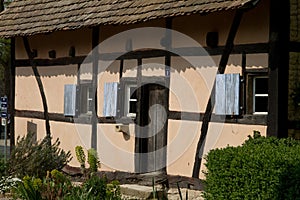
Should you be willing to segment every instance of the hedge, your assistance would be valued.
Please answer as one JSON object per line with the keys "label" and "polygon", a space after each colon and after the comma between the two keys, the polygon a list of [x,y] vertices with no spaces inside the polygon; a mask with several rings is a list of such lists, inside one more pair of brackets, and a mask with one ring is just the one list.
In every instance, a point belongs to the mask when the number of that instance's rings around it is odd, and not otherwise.
{"label": "hedge", "polygon": [[254,136],[249,138],[242,146],[211,150],[205,158],[207,169],[205,173],[206,176],[204,198],[210,200],[242,199],[268,200],[268,199],[277,200],[300,200],[300,142],[290,138],[282,139],[278,139],[274,137],[262,137],[256,131]]}

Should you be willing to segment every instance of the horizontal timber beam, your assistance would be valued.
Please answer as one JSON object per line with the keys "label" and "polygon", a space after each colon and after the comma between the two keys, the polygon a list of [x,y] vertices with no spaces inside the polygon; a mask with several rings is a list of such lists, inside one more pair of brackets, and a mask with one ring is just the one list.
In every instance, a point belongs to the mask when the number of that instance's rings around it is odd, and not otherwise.
{"label": "horizontal timber beam", "polygon": [[[243,124],[248,125],[266,125],[267,121],[267,115],[246,115],[242,116],[234,117],[227,116],[226,118],[215,115],[212,115],[212,121],[210,122],[221,123]],[[204,113],[186,112],[174,111],[170,111],[168,118],[170,120],[176,120],[197,121],[201,122],[203,119]],[[76,118],[64,116],[64,114],[56,113],[49,113],[49,119],[52,121],[71,123],[86,124],[90,124],[90,116],[84,116]],[[15,110],[15,117],[29,118],[40,119],[44,121],[43,112],[39,111],[19,110]],[[124,124],[128,123],[132,123],[132,120],[128,119],[124,119],[116,120],[114,118],[98,117],[98,123],[102,124],[103,123],[108,123],[112,124],[117,122],[124,122]]]}
{"label": "horizontal timber beam", "polygon": [[[221,55],[224,49],[224,46],[220,46],[215,48],[205,47],[202,48],[198,47],[191,47],[173,48],[168,52],[164,50],[158,49],[145,49],[128,52],[101,53],[99,59],[108,61],[117,60],[126,60],[144,58],[148,58],[165,57],[166,55],[177,56],[205,56],[209,55],[212,56]],[[84,62],[88,63],[93,61],[90,56],[77,56],[73,57],[66,57],[51,59],[34,59],[35,63],[40,67],[45,66],[60,66],[76,64],[80,64]],[[269,43],[256,43],[254,44],[245,44],[235,45],[231,54],[243,54],[241,53],[251,54],[268,53],[269,49]],[[15,63],[17,67],[21,67],[30,66],[30,59],[16,59]]]}

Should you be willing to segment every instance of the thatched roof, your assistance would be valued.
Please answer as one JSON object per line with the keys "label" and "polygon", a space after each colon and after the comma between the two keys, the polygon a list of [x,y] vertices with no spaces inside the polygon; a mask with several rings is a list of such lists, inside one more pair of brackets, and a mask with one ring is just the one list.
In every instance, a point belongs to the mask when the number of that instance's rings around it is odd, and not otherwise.
{"label": "thatched roof", "polygon": [[235,9],[243,7],[258,0],[14,0],[9,6],[0,16],[0,36],[5,37],[26,36],[41,33],[46,33],[61,30],[67,30],[104,24],[128,24],[146,21],[153,19],[175,16],[186,15],[197,13],[205,13],[223,10]]}

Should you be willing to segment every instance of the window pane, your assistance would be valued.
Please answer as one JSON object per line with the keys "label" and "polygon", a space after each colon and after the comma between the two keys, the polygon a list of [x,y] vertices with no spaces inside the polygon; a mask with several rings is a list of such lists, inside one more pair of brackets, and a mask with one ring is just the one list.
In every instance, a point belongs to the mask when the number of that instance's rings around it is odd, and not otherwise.
{"label": "window pane", "polygon": [[92,109],[92,100],[89,99],[88,102],[88,109],[87,107],[88,111],[90,111],[91,113]]}
{"label": "window pane", "polygon": [[268,94],[268,78],[255,78],[255,94]]}
{"label": "window pane", "polygon": [[135,87],[130,87],[130,99],[137,99],[137,95],[136,94],[137,88]]}
{"label": "window pane", "polygon": [[255,97],[255,112],[268,112],[268,97]]}
{"label": "window pane", "polygon": [[129,113],[136,113],[136,101],[129,101]]}
{"label": "window pane", "polygon": [[93,98],[93,91],[92,87],[87,88],[89,89],[89,91],[88,98],[91,99]]}

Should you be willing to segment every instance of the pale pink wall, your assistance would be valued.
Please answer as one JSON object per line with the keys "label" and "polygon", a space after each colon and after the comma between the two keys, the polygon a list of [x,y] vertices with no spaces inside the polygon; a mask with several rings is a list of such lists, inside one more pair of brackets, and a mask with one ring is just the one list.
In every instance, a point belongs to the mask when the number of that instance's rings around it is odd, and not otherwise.
{"label": "pale pink wall", "polygon": [[[170,109],[175,111],[204,112],[210,90],[208,86],[212,84],[214,75],[221,56],[215,56],[211,58],[212,63],[205,62],[191,68],[189,64],[177,58],[171,59]],[[168,141],[170,145],[168,151],[169,158],[167,170],[171,174],[177,174],[191,176],[196,146],[199,137],[201,122],[177,121],[169,120]],[[104,164],[101,169],[110,170],[134,171],[134,132],[132,125],[130,129],[131,137],[127,138],[119,132],[115,132],[115,124],[98,124],[98,152]],[[56,33],[44,34],[29,37],[30,48],[38,50],[38,58],[48,58],[48,51],[55,49],[58,57],[68,57],[69,48],[73,45],[76,49],[76,55],[88,55],[91,50],[91,29],[82,29],[74,31],[61,31]],[[233,16],[232,10],[204,15],[197,15],[174,18],[173,23],[174,29],[191,37],[199,43],[205,46],[205,34],[210,31],[219,31],[220,45],[224,45]],[[77,64],[68,66],[38,67],[44,87],[50,112],[63,114],[63,88],[65,84],[77,84]],[[268,42],[268,10],[264,10],[261,4],[264,3],[268,4],[268,1],[262,1],[257,8],[245,14],[236,38],[236,43],[240,44],[251,43]],[[16,109],[23,110],[43,111],[41,99],[33,72],[30,67],[18,67],[16,71]],[[211,123],[209,136],[218,136],[216,141],[212,138],[208,138],[207,148],[224,147],[228,145],[236,146],[242,144],[249,134],[256,130],[260,130],[265,136],[266,126]],[[51,122],[51,129],[54,139],[59,138],[64,149],[71,150],[73,156],[72,165],[79,166],[75,158],[74,149],[76,145],[81,145],[88,149],[90,145],[90,137],[91,127],[86,125],[75,126],[69,123]],[[119,75],[118,71],[119,62],[115,62],[106,70],[98,73],[98,115],[102,117],[103,101],[103,83],[108,82],[117,82]],[[126,26],[101,26],[100,40],[103,41],[113,35],[132,28],[148,26],[164,27],[164,20],[155,20],[142,24],[137,24]],[[38,124],[38,137],[42,138],[45,134],[44,121],[17,117],[15,126],[17,135],[26,134],[28,120]],[[162,67],[152,67],[151,63],[164,64],[164,58],[145,59],[143,63],[148,65],[143,71],[144,76],[162,76],[164,72]],[[247,55],[247,67],[267,67],[267,54],[257,54],[255,55]],[[231,55],[226,73],[241,73],[241,55]],[[135,77],[137,60],[125,60],[124,77]],[[16,39],[16,59],[26,59],[27,57],[21,38]],[[152,40],[143,41],[143,35],[134,39],[134,47],[138,48],[152,44]],[[117,47],[119,51],[125,51],[125,43],[121,45],[116,41],[100,52],[109,52]],[[191,90],[190,97],[178,78],[186,82]],[[187,45],[183,40],[173,40],[174,45],[181,46]],[[180,151],[173,146],[181,136],[183,138],[178,145],[184,149]],[[189,102],[192,97],[196,103],[192,105],[184,105],[184,102]],[[90,77],[91,73],[85,73],[86,78]],[[101,61],[100,66],[106,63]],[[117,153],[120,149],[125,151]]]}

